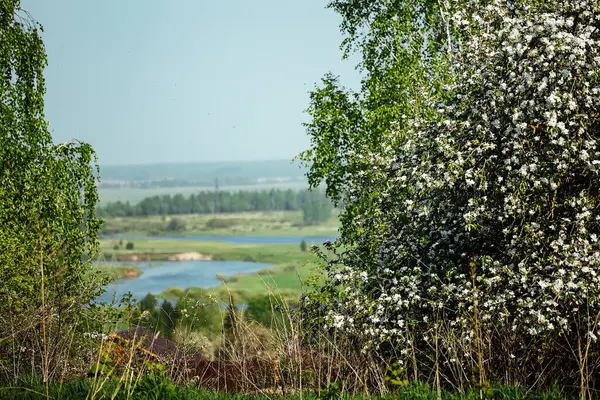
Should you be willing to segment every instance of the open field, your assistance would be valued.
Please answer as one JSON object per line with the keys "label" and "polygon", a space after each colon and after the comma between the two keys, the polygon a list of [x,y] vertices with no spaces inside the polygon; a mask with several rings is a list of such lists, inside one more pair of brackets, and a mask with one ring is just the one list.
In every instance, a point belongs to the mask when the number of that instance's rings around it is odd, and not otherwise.
{"label": "open field", "polygon": [[[318,225],[303,225],[302,211],[272,211],[266,212],[228,213],[216,214],[199,214],[168,216],[120,217],[105,217],[103,228],[104,232],[114,234],[123,233],[139,235],[158,235],[162,234],[175,235],[214,235],[218,236],[235,235],[306,236],[334,235],[338,234],[339,221],[336,214],[326,222]],[[177,231],[168,231],[168,225],[174,218],[181,222],[182,229]]]}
{"label": "open field", "polygon": [[[119,201],[124,202],[137,203],[145,198],[160,195],[173,195],[180,194],[187,196],[203,191],[214,191],[216,187],[212,186],[167,187],[139,188],[130,187],[116,188],[101,187],[98,189],[101,205],[111,202]],[[308,188],[307,181],[288,181],[286,182],[280,182],[260,183],[249,185],[228,185],[219,187],[219,191],[234,191],[247,190],[245,191],[272,189],[288,189],[299,190]]]}
{"label": "open field", "polygon": [[196,252],[207,255],[212,255],[214,260],[237,260],[261,262],[275,264],[300,264],[315,258],[311,253],[304,253],[300,251],[299,245],[235,245],[224,242],[212,242],[188,240],[141,238],[131,240],[134,244],[134,250],[127,250],[123,248],[115,249],[115,245],[119,244],[119,239],[107,238],[100,239],[101,249],[99,261],[112,261],[125,260],[134,255],[140,255],[143,259],[156,260],[167,260],[169,255],[186,252]]}

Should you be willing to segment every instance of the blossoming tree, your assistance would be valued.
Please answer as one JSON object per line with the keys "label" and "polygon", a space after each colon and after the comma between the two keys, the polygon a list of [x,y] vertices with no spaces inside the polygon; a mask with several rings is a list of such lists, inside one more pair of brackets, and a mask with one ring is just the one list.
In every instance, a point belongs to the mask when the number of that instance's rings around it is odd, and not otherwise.
{"label": "blossoming tree", "polygon": [[[437,5],[438,26],[427,31],[439,32],[437,46],[429,44],[439,58],[431,63],[426,50],[416,52],[427,61],[413,64],[426,79],[404,82],[395,89],[405,96],[405,104],[384,104],[398,110],[381,129],[378,147],[366,141],[360,154],[343,142],[355,129],[373,130],[362,125],[377,108],[357,102],[352,105],[361,118],[333,120],[334,113],[315,100],[327,87],[317,90],[312,99],[313,123],[308,127],[314,143],[305,160],[311,165],[312,183],[325,178],[330,194],[342,197],[346,207],[342,240],[349,249],[329,267],[329,280],[324,290],[334,301],[316,304],[322,299],[306,299],[305,307],[319,310],[324,327],[361,337],[363,349],[376,348],[411,366],[413,377],[428,373],[457,387],[468,385],[473,370],[480,386],[492,378],[540,386],[555,381],[578,383],[584,393],[598,364],[595,357],[600,314],[600,63],[600,3],[594,0],[506,1],[492,0]],[[327,158],[318,152],[326,129],[320,124],[328,118],[340,130],[331,146],[349,160],[360,159],[360,167],[335,181],[336,169],[325,167]],[[393,40],[405,44],[413,29],[398,30]],[[427,24],[426,12],[412,19],[412,26]],[[413,66],[395,69],[407,77]],[[384,63],[373,66],[389,75]],[[403,60],[401,51],[391,58]],[[348,95],[339,91],[337,99]]]}

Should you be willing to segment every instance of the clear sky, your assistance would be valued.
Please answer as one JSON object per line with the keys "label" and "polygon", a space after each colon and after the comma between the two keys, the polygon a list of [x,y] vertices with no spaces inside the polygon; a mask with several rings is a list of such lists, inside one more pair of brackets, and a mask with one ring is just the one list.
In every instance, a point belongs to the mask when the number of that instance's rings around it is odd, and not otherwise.
{"label": "clear sky", "polygon": [[308,91],[328,71],[342,75],[342,82],[355,88],[359,80],[352,61],[341,61],[339,15],[325,7],[326,0],[22,0],[22,7],[44,26],[44,39],[48,53],[46,115],[56,142],[63,142],[74,138],[91,143],[97,151],[101,165],[177,162],[290,159],[308,146],[309,142],[301,123],[307,121]]}

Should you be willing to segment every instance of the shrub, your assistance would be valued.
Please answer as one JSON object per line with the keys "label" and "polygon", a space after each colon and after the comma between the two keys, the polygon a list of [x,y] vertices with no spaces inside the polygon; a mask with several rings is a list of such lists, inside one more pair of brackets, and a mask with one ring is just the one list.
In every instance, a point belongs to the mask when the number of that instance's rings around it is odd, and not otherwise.
{"label": "shrub", "polygon": [[222,326],[222,311],[220,307],[204,290],[200,289],[198,291],[194,290],[193,298],[191,294],[180,297],[175,309],[178,316],[177,327],[192,332],[203,332],[209,337],[219,332]]}
{"label": "shrub", "polygon": [[[451,17],[441,22],[451,46],[439,52],[452,58],[431,66],[415,55],[415,68],[430,67],[422,75],[439,79],[435,82],[413,80],[402,92],[413,97],[390,103],[390,120],[369,106],[371,98],[356,100],[337,88],[332,78],[313,97],[313,147],[307,157],[322,154],[313,164],[312,182],[326,178],[329,193],[338,193],[345,206],[342,241],[351,249],[327,263],[328,285],[305,300],[306,321],[331,334],[346,334],[365,350],[374,349],[382,356],[400,359],[404,365],[414,365],[413,377],[423,372],[439,380],[440,375],[460,386],[460,371],[473,371],[478,385],[483,386],[490,377],[505,377],[506,382],[545,386],[558,381],[567,386],[581,385],[581,396],[600,365],[588,357],[600,351],[597,340],[600,311],[600,151],[600,10],[596,0],[562,0],[507,2],[453,2]],[[410,46],[391,51],[395,40],[406,44],[412,32],[403,31],[404,36],[387,41],[391,53],[409,63]],[[380,61],[368,65],[379,79],[385,79],[388,63]],[[390,125],[380,133],[381,121],[368,121],[372,112]],[[323,120],[342,123],[338,137],[331,137],[333,124]],[[377,98],[388,95],[373,85]],[[438,75],[443,69],[452,72],[451,78]],[[322,162],[334,164],[325,175]],[[379,146],[364,145],[377,136]],[[340,143],[333,151],[330,143]]]}
{"label": "shrub", "polygon": [[300,250],[303,252],[307,252],[308,246],[306,241],[304,240],[302,240],[300,244]]}
{"label": "shrub", "polygon": [[178,232],[185,231],[186,227],[186,222],[182,219],[174,217],[174,218],[169,219],[171,220],[166,224],[165,229],[167,231],[174,232]]}
{"label": "shrub", "polygon": [[196,355],[200,354],[209,360],[213,359],[215,350],[215,345],[204,333],[197,331],[193,331],[183,326],[179,325],[174,331],[172,337],[173,341],[180,347],[186,355]]}
{"label": "shrub", "polygon": [[127,251],[128,250],[133,250],[134,248],[134,242],[127,242],[125,247]]}
{"label": "shrub", "polygon": [[214,218],[207,221],[206,226],[209,229],[224,229],[231,228],[238,225],[239,221],[235,219],[221,218]]}
{"label": "shrub", "polygon": [[280,296],[266,295],[259,295],[251,298],[247,303],[247,307],[245,311],[245,316],[248,320],[257,322],[268,328],[285,328],[289,322],[289,317],[286,304]]}
{"label": "shrub", "polygon": [[271,297],[267,295],[261,296],[256,296],[251,299],[247,302],[247,307],[245,311],[245,316],[249,319],[260,323],[265,326],[270,327],[271,325],[273,313],[273,306],[271,302]]}

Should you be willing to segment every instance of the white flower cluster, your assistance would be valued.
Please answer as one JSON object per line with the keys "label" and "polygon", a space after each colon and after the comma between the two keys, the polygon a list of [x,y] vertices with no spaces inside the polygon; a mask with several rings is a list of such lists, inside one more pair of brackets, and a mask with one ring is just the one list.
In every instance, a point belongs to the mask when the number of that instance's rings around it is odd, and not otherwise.
{"label": "white flower cluster", "polygon": [[108,336],[102,333],[98,332],[84,332],[83,335],[84,337],[89,338],[93,340],[105,340],[109,337]]}
{"label": "white flower cluster", "polygon": [[[380,201],[370,205],[378,209],[364,218],[356,216],[356,225],[365,227],[363,238],[344,260],[347,267],[331,272],[341,305],[327,312],[327,326],[364,335],[373,346],[391,341],[401,348],[408,348],[409,332],[418,333],[427,342],[441,315],[467,344],[474,340],[473,318],[477,311],[483,331],[511,332],[532,337],[559,334],[568,335],[584,309],[600,311],[600,97],[600,3],[596,0],[550,0],[546,2],[510,2],[495,0],[482,5],[475,1],[453,15],[456,28],[469,33],[453,60],[457,83],[448,89],[450,101],[429,105],[438,112],[434,119],[417,116],[399,128],[402,144],[380,155],[365,155],[372,163],[371,179],[381,179]],[[362,197],[352,195],[352,188],[346,203]],[[599,334],[594,326],[588,335],[595,338]],[[354,191],[362,190],[355,182]]]}

